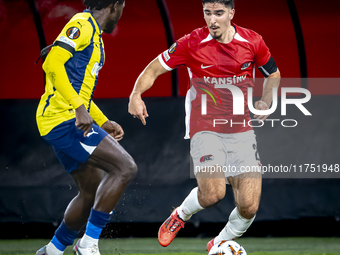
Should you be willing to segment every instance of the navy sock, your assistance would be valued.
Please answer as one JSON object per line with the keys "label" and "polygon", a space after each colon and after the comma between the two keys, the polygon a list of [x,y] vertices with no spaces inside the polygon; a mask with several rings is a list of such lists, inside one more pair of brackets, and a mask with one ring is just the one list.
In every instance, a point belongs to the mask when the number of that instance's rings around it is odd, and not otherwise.
{"label": "navy sock", "polygon": [[60,242],[56,237],[57,236],[53,236],[52,240],[51,241],[52,245],[53,243],[55,247],[62,252],[66,249],[67,246],[66,246],[61,243]]}
{"label": "navy sock", "polygon": [[51,243],[53,243],[58,250],[62,251],[66,250],[65,249],[68,245],[72,245],[75,239],[78,235],[78,232],[76,231],[71,230],[65,225],[64,221],[63,221],[55,232],[55,234],[51,241]]}
{"label": "navy sock", "polygon": [[91,211],[86,228],[85,234],[89,236],[94,239],[99,239],[100,233],[101,235],[102,230],[110,220],[110,215],[111,214],[98,211],[97,211],[92,208]]}

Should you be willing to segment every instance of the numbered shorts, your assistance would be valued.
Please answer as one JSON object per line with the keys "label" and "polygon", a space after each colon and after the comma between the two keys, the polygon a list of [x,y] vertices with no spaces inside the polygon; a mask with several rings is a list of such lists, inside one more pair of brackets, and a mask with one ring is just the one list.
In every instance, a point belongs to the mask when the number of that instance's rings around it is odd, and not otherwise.
{"label": "numbered shorts", "polygon": [[[259,155],[257,149],[256,137],[253,130],[241,133],[227,134],[205,131],[196,133],[191,140],[190,149],[190,153],[193,160],[194,173],[195,175],[200,171],[205,172],[223,171],[226,178],[249,172],[261,172],[261,165]],[[218,166],[220,167],[211,168],[211,166]]]}
{"label": "numbered shorts", "polygon": [[47,135],[43,136],[44,139],[53,146],[55,151],[58,158],[64,166],[67,172],[69,173],[79,168],[80,164],[84,164],[102,140],[102,139],[108,135],[108,133],[95,124],[92,124],[92,128],[85,138],[84,136],[84,132],[76,127],[75,124],[76,119],[71,119],[60,124],[52,129]]}

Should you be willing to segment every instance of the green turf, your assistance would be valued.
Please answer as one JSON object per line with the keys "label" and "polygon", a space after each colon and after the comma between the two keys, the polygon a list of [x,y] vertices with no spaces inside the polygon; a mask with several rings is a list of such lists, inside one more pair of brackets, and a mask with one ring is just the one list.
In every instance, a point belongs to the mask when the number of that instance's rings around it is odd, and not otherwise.
{"label": "green turf", "polygon": [[[340,255],[340,238],[241,238],[238,241],[246,250],[249,255],[311,255]],[[159,245],[156,238],[128,238],[124,239],[101,239],[99,244],[101,254],[118,254],[122,255],[127,254],[136,254],[140,255],[144,254],[165,255],[169,254],[174,255],[197,255],[208,254],[205,250],[206,243],[211,239],[187,238],[176,238],[171,245],[165,248]],[[50,240],[34,239],[26,240],[0,240],[0,254],[35,254],[36,250],[46,244]],[[68,247],[64,254],[72,254],[72,247]]]}

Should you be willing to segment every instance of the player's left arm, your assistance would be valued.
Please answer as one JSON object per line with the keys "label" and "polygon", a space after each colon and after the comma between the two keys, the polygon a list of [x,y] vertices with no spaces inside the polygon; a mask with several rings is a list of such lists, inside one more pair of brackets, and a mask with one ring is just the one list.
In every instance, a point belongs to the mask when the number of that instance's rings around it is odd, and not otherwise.
{"label": "player's left arm", "polygon": [[118,141],[122,139],[124,134],[124,132],[122,128],[119,124],[114,121],[109,120],[102,112],[96,104],[92,101],[91,100],[91,105],[89,113],[90,115],[96,123],[110,135]]}
{"label": "player's left arm", "polygon": [[[254,104],[256,110],[268,110],[271,105],[273,97],[272,92],[273,88],[278,88],[280,83],[280,79],[281,77],[280,72],[269,50],[261,36],[257,34],[257,39],[254,43],[255,58],[255,62],[258,68],[264,77],[263,91],[261,99]],[[269,115],[254,115],[254,118],[264,121]]]}
{"label": "player's left arm", "polygon": [[[281,77],[279,69],[277,67],[277,70],[266,77],[265,76],[263,87],[263,91],[261,99],[258,101],[256,101],[254,105],[256,110],[268,110],[272,102],[273,97],[273,93],[272,92],[273,88],[278,88],[280,83],[280,79]],[[269,115],[254,115],[254,118],[264,121]]]}
{"label": "player's left arm", "polygon": [[124,132],[122,128],[119,124],[114,121],[109,120],[105,122],[101,127],[103,129],[110,135],[118,141],[121,141],[119,140],[123,139]]}

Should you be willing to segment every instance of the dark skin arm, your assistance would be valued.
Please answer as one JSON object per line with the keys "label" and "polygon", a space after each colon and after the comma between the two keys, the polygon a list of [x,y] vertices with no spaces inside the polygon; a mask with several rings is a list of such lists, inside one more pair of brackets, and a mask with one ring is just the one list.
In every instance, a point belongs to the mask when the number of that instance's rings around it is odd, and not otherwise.
{"label": "dark skin arm", "polygon": [[[84,137],[91,131],[93,120],[92,118],[86,110],[84,105],[82,105],[76,109],[76,120],[75,124],[79,129],[84,131]],[[121,126],[117,123],[113,121],[108,120],[100,127],[103,129],[110,135],[118,141],[119,141],[123,138],[124,132]]]}
{"label": "dark skin arm", "polygon": [[115,141],[121,141],[119,140],[123,139],[124,132],[122,128],[119,124],[114,121],[111,121],[109,120],[105,122],[101,127],[103,129],[110,135],[114,138],[117,140]]}
{"label": "dark skin arm", "polygon": [[75,109],[76,116],[76,120],[75,124],[79,129],[84,131],[84,138],[90,132],[92,127],[93,121],[92,117],[89,114],[86,109],[84,105],[82,103],[82,105]]}

